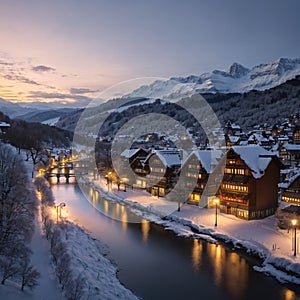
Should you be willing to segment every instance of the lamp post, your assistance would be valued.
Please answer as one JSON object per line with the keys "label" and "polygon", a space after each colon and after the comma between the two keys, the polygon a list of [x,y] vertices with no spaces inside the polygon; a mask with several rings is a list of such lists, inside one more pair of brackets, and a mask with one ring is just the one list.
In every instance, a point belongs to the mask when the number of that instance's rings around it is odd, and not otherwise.
{"label": "lamp post", "polygon": [[61,217],[61,211],[62,207],[64,207],[67,205],[63,202],[62,202],[54,207],[56,207],[56,221],[58,224],[58,210],[60,207],[60,214],[59,212],[60,219]]}
{"label": "lamp post", "polygon": [[126,192],[126,183],[128,180],[128,178],[122,178],[122,179],[124,186],[124,190],[122,191]]}
{"label": "lamp post", "polygon": [[296,249],[297,251],[296,246],[296,229],[297,221],[296,219],[292,219],[291,222],[294,228],[294,256],[296,256]]}
{"label": "lamp post", "polygon": [[216,198],[214,201],[215,205],[215,227],[217,227],[217,210],[219,201],[220,200]]}

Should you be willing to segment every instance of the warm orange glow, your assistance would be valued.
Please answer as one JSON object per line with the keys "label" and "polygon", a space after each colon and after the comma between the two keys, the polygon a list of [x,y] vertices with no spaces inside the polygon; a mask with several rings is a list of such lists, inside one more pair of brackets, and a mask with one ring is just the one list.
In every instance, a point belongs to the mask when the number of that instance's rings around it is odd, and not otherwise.
{"label": "warm orange glow", "polygon": [[297,224],[297,220],[296,219],[292,219],[291,222],[293,226],[296,226]]}
{"label": "warm orange glow", "polygon": [[202,249],[202,244],[198,239],[194,239],[194,243],[192,251],[192,259],[193,267],[195,271],[199,271],[201,263]]}
{"label": "warm orange glow", "polygon": [[143,241],[146,242],[147,242],[149,234],[150,228],[150,223],[148,221],[144,220],[143,220],[141,224],[142,229]]}
{"label": "warm orange glow", "polygon": [[104,211],[106,215],[108,214],[109,206],[108,202],[106,199],[104,202]]}
{"label": "warm orange glow", "polygon": [[126,210],[124,210],[121,217],[122,224],[122,228],[125,232],[127,230],[128,222],[128,218]]}
{"label": "warm orange glow", "polygon": [[288,289],[284,291],[284,298],[282,299],[287,300],[292,300],[297,298],[295,298],[295,294],[292,290],[288,290]]}

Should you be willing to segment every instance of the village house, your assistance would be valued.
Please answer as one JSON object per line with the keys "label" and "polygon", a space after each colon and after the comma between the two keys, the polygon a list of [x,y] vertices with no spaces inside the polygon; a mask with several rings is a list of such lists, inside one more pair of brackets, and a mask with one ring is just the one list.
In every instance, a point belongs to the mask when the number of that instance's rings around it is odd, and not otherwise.
{"label": "village house", "polygon": [[297,122],[295,122],[293,133],[293,142],[294,144],[298,144],[299,146],[300,142],[300,120],[297,120]]}
{"label": "village house", "polygon": [[[126,171],[122,174],[120,174],[123,179],[128,180],[128,183],[132,185],[133,187],[142,188],[146,188],[147,186],[147,182],[145,177],[149,172],[149,170],[145,169],[145,161],[150,151],[149,149],[137,148],[139,149],[128,149],[124,150],[121,154],[121,156],[123,167],[120,168]],[[132,170],[134,174],[129,174],[128,171],[128,166]],[[138,175],[136,176],[130,176],[132,175]]]}
{"label": "village house", "polygon": [[[206,187],[209,176],[213,171],[218,162],[222,155],[222,150],[194,150],[185,160],[182,167],[180,176],[185,176],[186,188],[193,191],[189,194],[188,203],[198,205],[201,199],[203,192]],[[209,208],[212,203],[208,203]]]}
{"label": "village house", "polygon": [[288,167],[299,166],[300,164],[300,144],[291,144],[287,143],[283,145],[280,150],[280,157],[283,164]]}
{"label": "village house", "polygon": [[232,214],[240,218],[248,220],[264,218],[275,213],[277,207],[278,193],[278,185],[280,178],[280,162],[277,156],[261,147],[257,145],[249,145],[247,146],[234,146],[227,152],[226,165],[223,180],[220,189],[220,210],[225,213]]}
{"label": "village house", "polygon": [[286,175],[282,182],[278,185],[280,189],[281,199],[282,201],[295,205],[299,205],[300,207],[300,170],[298,169],[294,169],[290,170],[282,170],[286,172],[281,172]]}
{"label": "village house", "polygon": [[0,137],[5,134],[10,127],[10,124],[5,122],[0,122]]}
{"label": "village house", "polygon": [[148,156],[145,161],[145,169],[148,173],[147,180],[148,184],[147,189],[153,196],[164,197],[175,184],[179,169],[180,169],[182,159],[179,150],[175,149],[166,149],[164,150],[153,150]]}

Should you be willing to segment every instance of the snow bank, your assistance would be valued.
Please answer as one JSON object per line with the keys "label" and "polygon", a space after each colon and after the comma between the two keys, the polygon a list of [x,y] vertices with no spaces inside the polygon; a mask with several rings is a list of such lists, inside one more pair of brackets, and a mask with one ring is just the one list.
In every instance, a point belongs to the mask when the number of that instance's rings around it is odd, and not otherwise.
{"label": "snow bank", "polygon": [[147,220],[164,226],[166,230],[171,230],[179,236],[203,239],[212,243],[218,243],[220,240],[226,243],[232,244],[235,249],[240,249],[261,259],[263,266],[253,268],[257,271],[272,275],[280,281],[295,283],[300,279],[300,261],[299,254],[295,259],[291,246],[291,233],[281,230],[276,227],[275,215],[261,220],[246,221],[239,219],[234,216],[220,213],[218,213],[218,228],[214,227],[214,210],[199,207],[191,205],[183,205],[179,213],[175,208],[173,213],[167,216],[161,210],[164,206],[166,201],[162,198],[157,199],[149,196],[145,191],[137,190],[128,190],[127,193],[119,192],[113,188],[111,192],[106,192],[105,183],[86,178],[84,181],[98,191],[99,195],[110,201],[125,204],[133,213],[146,219]]}
{"label": "snow bank", "polygon": [[66,246],[66,251],[70,257],[70,268],[74,279],[79,275],[83,278],[85,282],[83,290],[83,295],[82,299],[130,299],[138,299],[132,292],[124,287],[119,281],[117,277],[117,267],[111,263],[111,261],[104,256],[106,251],[102,244],[97,240],[93,239],[90,235],[77,225],[68,221],[66,221],[62,228],[60,226],[62,243],[63,241]]}

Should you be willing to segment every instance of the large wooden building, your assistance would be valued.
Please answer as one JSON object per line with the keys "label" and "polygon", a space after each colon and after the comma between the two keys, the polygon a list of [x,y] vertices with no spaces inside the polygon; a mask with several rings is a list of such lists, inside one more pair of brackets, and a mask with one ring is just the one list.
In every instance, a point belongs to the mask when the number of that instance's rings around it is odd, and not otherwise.
{"label": "large wooden building", "polygon": [[280,178],[280,162],[277,156],[261,147],[256,145],[251,145],[247,146],[234,146],[227,152],[226,165],[223,180],[220,189],[220,210],[225,213],[232,214],[240,218],[250,220],[263,218],[268,216],[274,214],[277,207],[278,199],[278,185]]}
{"label": "large wooden building", "polygon": [[[194,150],[187,158],[184,162],[182,167],[180,176],[185,176],[186,186],[187,189],[191,190],[191,193],[189,195],[188,203],[198,205],[201,199],[201,197],[207,185],[208,179],[214,168],[217,164],[222,155],[222,150]],[[210,206],[210,203],[207,204]]]}

